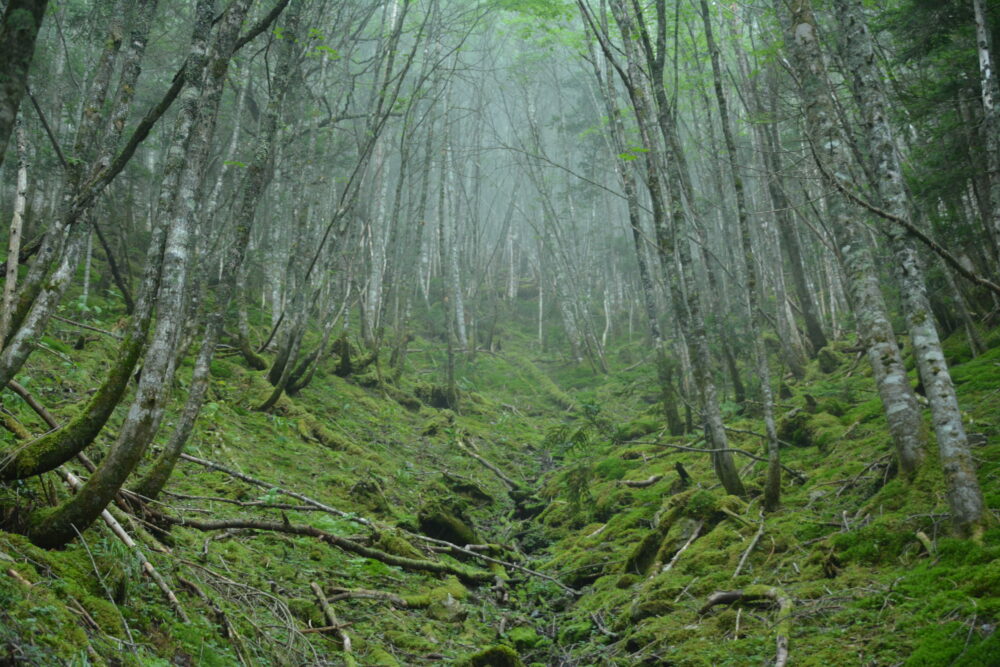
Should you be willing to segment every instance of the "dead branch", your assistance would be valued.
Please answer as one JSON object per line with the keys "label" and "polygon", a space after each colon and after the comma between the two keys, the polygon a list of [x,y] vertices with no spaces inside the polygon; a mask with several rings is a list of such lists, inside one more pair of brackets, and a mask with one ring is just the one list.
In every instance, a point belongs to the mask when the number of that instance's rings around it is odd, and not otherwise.
{"label": "dead branch", "polygon": [[622,485],[634,488],[646,488],[654,484],[662,479],[664,475],[653,475],[644,480],[619,480]]}
{"label": "dead branch", "polygon": [[329,604],[320,586],[316,582],[311,582],[310,586],[314,593],[331,627],[335,629],[342,642],[343,651],[349,660],[351,655],[352,647],[350,638],[344,630],[331,606]]}
{"label": "dead branch", "polygon": [[6,570],[6,572],[9,576],[17,581],[26,587],[31,588],[34,584],[27,579],[16,570],[11,567]]}
{"label": "dead branch", "polygon": [[[347,519],[376,530],[387,528],[369,519],[344,512],[302,494],[276,486],[210,461],[182,453],[181,458],[218,471],[223,472],[243,481],[269,490],[273,489],[278,492],[323,510],[335,516]],[[407,531],[402,531],[406,536],[449,548],[453,552],[462,553],[485,561],[521,571],[527,574],[548,580],[574,595],[581,593],[563,584],[555,578],[519,565],[488,556],[450,542]],[[229,528],[255,528],[254,522],[238,522],[234,524],[220,525],[206,530],[215,530]],[[356,547],[365,548],[355,542],[331,535],[329,536]],[[328,534],[311,527],[302,527],[318,533]],[[197,528],[194,521],[184,524]],[[179,519],[164,517],[174,522]],[[423,563],[432,563],[429,561],[413,561]],[[270,524],[283,528],[282,524]],[[476,579],[477,583],[485,579]],[[209,523],[201,522],[203,526]],[[484,574],[475,576],[488,576]]]}
{"label": "dead branch", "polygon": [[261,521],[245,519],[228,519],[213,521],[201,521],[157,513],[157,518],[167,523],[207,531],[225,530],[237,528],[260,530],[313,537],[343,550],[408,570],[429,572],[454,575],[468,583],[477,584],[492,580],[492,575],[485,572],[471,571],[445,563],[399,556],[369,547],[308,525],[294,524],[287,522]]}
{"label": "dead branch", "polygon": [[764,522],[763,517],[761,517],[758,529],[750,544],[743,554],[734,573],[733,573],[732,578],[736,578],[738,576],[747,560],[759,541],[764,531]]}
{"label": "dead branch", "polygon": [[554,577],[522,566],[515,563],[494,558],[468,549],[446,541],[419,534],[407,533],[409,535],[417,539],[447,547],[452,551],[476,557],[488,562],[515,569],[536,577],[542,578],[554,583],[564,590],[578,597],[582,593],[564,584]]}
{"label": "dead branch", "polygon": [[412,608],[414,605],[401,596],[391,593],[383,591],[366,589],[351,589],[335,587],[330,590],[334,593],[326,599],[331,602],[346,599],[366,599],[385,600],[394,606],[402,608]]}
{"label": "dead branch", "polygon": [[[736,453],[761,462],[768,462],[767,458],[759,456],[745,450],[734,448],[722,448],[716,449],[692,447],[657,441],[641,441],[635,440],[631,444],[650,444],[685,451],[701,453]],[[807,476],[800,472],[795,470],[784,464],[781,464],[782,469],[803,483],[807,480]],[[744,431],[737,429],[731,429],[727,427],[725,430],[746,433],[760,437],[765,437],[764,435],[749,431]]]}
{"label": "dead branch", "polygon": [[60,321],[82,329],[89,330],[109,336],[118,340],[122,339],[121,335],[114,332],[102,329],[72,320],[56,315],[52,315],[52,319]]}
{"label": "dead branch", "polygon": [[276,486],[231,469],[214,462],[187,454],[181,453],[181,458],[224,473],[245,482],[265,489],[272,490],[323,510],[333,515],[370,527],[374,527],[374,523],[370,520],[332,507],[302,494]]}
{"label": "dead branch", "polygon": [[478,454],[474,452],[459,439],[457,439],[456,444],[462,451],[480,463],[496,475],[511,490],[515,490],[519,489],[521,485],[508,477],[496,466],[486,459]]}
{"label": "dead branch", "polygon": [[670,562],[663,566],[661,572],[668,572],[675,566],[683,552],[696,540],[704,524],[703,521],[699,521],[695,526],[689,538],[686,542],[674,555]]}
{"label": "dead branch", "polygon": [[788,640],[790,632],[790,618],[792,613],[793,601],[783,590],[777,587],[762,585],[754,585],[738,590],[716,592],[710,595],[699,611],[699,615],[703,615],[714,606],[720,604],[728,604],[738,601],[750,601],[762,599],[769,599],[779,605],[778,616],[775,623],[776,639],[776,650],[775,667],[783,667],[787,664],[789,651],[788,646]]}

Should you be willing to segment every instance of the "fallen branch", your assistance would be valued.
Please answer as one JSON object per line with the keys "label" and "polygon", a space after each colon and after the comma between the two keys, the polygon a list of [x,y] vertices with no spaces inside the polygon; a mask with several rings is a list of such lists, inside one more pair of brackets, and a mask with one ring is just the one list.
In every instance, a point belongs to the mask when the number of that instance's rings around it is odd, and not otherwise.
{"label": "fallen branch", "polygon": [[644,480],[619,480],[622,485],[634,488],[646,488],[651,486],[662,479],[664,475],[653,475]]}
{"label": "fallen branch", "polygon": [[488,573],[471,571],[445,563],[399,556],[369,547],[308,525],[292,524],[288,522],[260,521],[241,519],[228,519],[213,521],[202,521],[156,513],[157,518],[169,524],[183,526],[203,531],[227,530],[237,528],[268,531],[313,537],[343,550],[408,570],[454,575],[468,583],[477,584],[492,580],[492,575]]}
{"label": "fallen branch", "polygon": [[236,629],[230,622],[227,616],[215,600],[208,595],[194,582],[182,576],[178,575],[177,580],[183,585],[188,588],[207,605],[212,609],[218,623],[221,627],[224,638],[231,640],[241,665],[249,664],[244,656],[245,649],[242,638]]}
{"label": "fallen branch", "polygon": [[462,451],[480,463],[496,475],[511,490],[518,490],[522,486],[508,477],[496,466],[486,459],[473,451],[468,447],[458,438],[455,443]]}
{"label": "fallen branch", "polygon": [[699,521],[694,528],[691,535],[684,545],[676,552],[670,562],[663,566],[661,572],[668,572],[675,566],[683,552],[696,540],[703,526],[703,521]]}
{"label": "fallen branch", "polygon": [[764,523],[763,518],[761,518],[758,530],[756,533],[747,549],[743,553],[737,567],[732,576],[732,578],[736,578],[739,574],[751,553],[754,549],[759,541],[764,531]]}
{"label": "fallen branch", "polygon": [[[717,448],[719,449],[693,447],[657,441],[637,441],[631,441],[631,444],[650,444],[685,451],[701,453],[734,453],[746,456],[757,461],[768,462],[767,458],[759,456],[745,450],[734,448]],[[784,464],[781,464],[782,469],[803,483],[807,481],[807,476],[802,473],[791,468]],[[743,432],[762,437],[766,436],[752,432],[741,431],[737,430],[737,432]],[[727,431],[732,429],[726,428]]]}
{"label": "fallen branch", "polygon": [[780,606],[775,624],[776,638],[776,650],[775,667],[785,667],[788,660],[788,643],[790,631],[790,621],[793,605],[792,598],[780,588],[763,585],[753,585],[740,590],[716,592],[709,596],[706,602],[699,611],[699,615],[703,615],[715,605],[732,603],[738,601],[750,601],[762,599],[770,599]]}
{"label": "fallen branch", "polygon": [[346,599],[367,599],[384,600],[395,606],[402,608],[412,608],[414,605],[404,598],[398,595],[384,591],[364,589],[331,588],[333,594],[326,599],[330,602]]}
{"label": "fallen branch", "polygon": [[349,664],[354,662],[351,656],[352,646],[350,638],[344,630],[332,608],[329,604],[324,593],[317,583],[311,581],[310,586],[314,593],[329,623],[331,628],[335,629],[337,634],[341,639],[343,651],[346,659]]}
{"label": "fallen branch", "polygon": [[34,584],[27,579],[16,570],[11,567],[6,570],[6,572],[9,576],[17,581],[26,587],[32,588]]}
{"label": "fallen branch", "polygon": [[515,563],[494,558],[468,549],[446,541],[419,534],[409,533],[407,534],[413,537],[428,542],[448,547],[452,551],[476,557],[488,562],[515,569],[539,578],[545,579],[555,584],[564,590],[578,597],[582,593],[564,584],[554,577],[522,566]]}
{"label": "fallen branch", "polygon": [[52,319],[54,319],[71,325],[80,328],[103,334],[119,340],[123,339],[121,335],[114,332],[98,328],[93,326],[56,315],[52,315]]}
{"label": "fallen branch", "polygon": [[[375,521],[336,509],[302,494],[281,488],[230,469],[217,463],[182,453],[181,458],[227,474],[246,482],[269,490],[273,490],[316,507],[336,516],[350,520],[375,530],[388,530],[388,526],[379,525]],[[406,536],[445,547],[454,552],[461,553],[492,563],[518,570],[530,575],[548,580],[575,596],[580,595],[580,592],[563,584],[558,579],[514,563],[497,559],[450,542],[407,531],[402,531]],[[251,522],[244,522],[237,525],[219,526],[211,530],[236,527],[241,528],[254,528]],[[357,543],[348,541],[355,546],[361,547]],[[186,524],[196,528],[193,524]],[[278,526],[283,524],[270,524]],[[178,519],[168,518],[175,521]]]}
{"label": "fallen branch", "polygon": [[375,524],[370,520],[332,507],[302,494],[276,486],[231,469],[214,462],[187,454],[181,453],[180,458],[196,463],[205,467],[219,471],[245,482],[265,489],[272,490],[323,510],[335,516],[353,521],[366,526],[374,528]]}

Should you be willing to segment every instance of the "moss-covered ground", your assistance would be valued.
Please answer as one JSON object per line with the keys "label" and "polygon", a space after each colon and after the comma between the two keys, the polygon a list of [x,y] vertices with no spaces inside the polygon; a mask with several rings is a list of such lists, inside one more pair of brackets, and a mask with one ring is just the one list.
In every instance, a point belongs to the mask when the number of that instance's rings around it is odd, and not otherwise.
{"label": "moss-covered ground", "polygon": [[[190,617],[184,622],[132,553],[101,524],[61,551],[43,551],[12,532],[0,532],[0,662],[43,665],[293,665],[316,664],[401,665],[761,665],[774,663],[776,631],[787,626],[793,665],[987,665],[1000,663],[1000,530],[993,524],[978,544],[951,537],[942,478],[934,455],[912,484],[896,478],[886,429],[869,373],[845,340],[827,373],[813,361],[803,381],[785,380],[779,411],[783,462],[802,476],[784,475],[782,509],[763,517],[760,499],[765,463],[737,455],[751,496],[741,499],[723,495],[706,455],[669,446],[699,447],[698,436],[666,436],[649,353],[640,342],[620,346],[609,357],[609,376],[537,349],[510,333],[501,354],[481,353],[458,364],[459,410],[436,409],[423,402],[442,379],[443,351],[431,339],[415,339],[401,381],[391,386],[374,370],[347,380],[334,374],[335,360],[326,360],[312,385],[266,414],[253,409],[270,391],[266,380],[229,355],[214,361],[211,394],[186,451],[266,482],[263,488],[187,461],[180,463],[157,510],[194,520],[245,518],[308,525],[400,557],[441,562],[496,576],[494,583],[479,584],[385,564],[306,536],[242,528],[204,532],[177,526],[165,530],[150,513],[126,524]],[[115,350],[115,340],[58,322],[19,380],[63,420],[99,380]],[[990,352],[972,360],[958,339],[948,348],[986,500],[994,513],[1000,506],[1000,342],[994,335]],[[23,513],[66,493],[57,476],[51,474],[0,488],[2,519],[13,528]],[[793,601],[787,615],[769,598],[702,609],[710,594],[755,585],[777,587]],[[763,456],[760,416],[726,407],[732,447]],[[539,572],[562,583],[455,552],[419,538],[420,534],[478,547],[480,553]],[[46,429],[24,401],[5,390],[2,403],[9,416],[36,434]],[[341,630],[313,631],[330,625],[310,585],[324,590]],[[343,513],[320,512],[280,491],[302,493]],[[176,388],[178,410],[191,368],[185,368]],[[516,485],[514,489],[475,457],[494,465]],[[2,446],[8,450],[21,441],[4,429]]]}

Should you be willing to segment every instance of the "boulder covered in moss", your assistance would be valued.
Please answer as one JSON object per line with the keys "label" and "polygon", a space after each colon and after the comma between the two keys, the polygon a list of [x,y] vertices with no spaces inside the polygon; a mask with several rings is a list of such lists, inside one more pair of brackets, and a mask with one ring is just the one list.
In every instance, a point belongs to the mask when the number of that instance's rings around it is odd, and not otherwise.
{"label": "boulder covered in moss", "polygon": [[843,355],[832,348],[828,346],[821,349],[817,355],[817,360],[819,368],[823,373],[829,374],[834,372],[843,364],[844,360]]}
{"label": "boulder covered in moss", "polygon": [[439,502],[433,502],[424,506],[418,514],[419,529],[428,536],[460,545],[477,544],[481,542],[480,538],[464,516],[460,508],[443,504]]}
{"label": "boulder covered in moss", "polygon": [[524,664],[515,650],[505,645],[495,645],[487,648],[464,659],[457,663],[459,667],[524,667]]}

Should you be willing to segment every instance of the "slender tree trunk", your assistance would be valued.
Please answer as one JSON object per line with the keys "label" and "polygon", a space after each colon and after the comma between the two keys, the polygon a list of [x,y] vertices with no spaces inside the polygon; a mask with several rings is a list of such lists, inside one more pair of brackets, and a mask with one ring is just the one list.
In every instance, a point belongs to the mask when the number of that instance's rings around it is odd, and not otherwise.
{"label": "slender tree trunk", "polygon": [[[912,388],[909,383],[879,284],[872,253],[854,213],[841,196],[825,197],[834,237],[841,251],[860,337],[866,348],[902,471],[908,478],[913,476],[924,458],[926,438],[918,405]],[[792,0],[791,19],[786,32],[786,42],[796,72],[806,110],[806,118],[811,146],[816,160],[823,160],[826,169],[845,180],[850,156],[836,125],[836,118],[829,102],[824,63],[816,25],[809,0]],[[777,2],[776,8],[780,17],[786,14],[781,2]]]}
{"label": "slender tree trunk", "polygon": [[986,141],[987,178],[989,186],[989,199],[990,203],[988,229],[992,237],[996,253],[996,259],[1000,262],[1000,109],[997,105],[1000,95],[992,47],[990,43],[990,28],[984,0],[972,0],[975,16],[977,49],[979,58],[983,112],[983,123],[981,129],[981,135]]}
{"label": "slender tree trunk", "polygon": [[[931,410],[947,487],[953,522],[960,531],[969,535],[979,535],[983,529],[984,504],[963,424],[961,412],[936,328],[925,285],[923,267],[910,238],[899,225],[890,225],[887,230],[895,260],[893,266],[899,286],[913,351]],[[894,134],[888,119],[888,102],[881,83],[885,78],[877,62],[870,34],[857,0],[835,0],[836,13],[844,43],[846,63],[853,74],[852,83],[864,114],[868,146],[875,163],[875,173],[883,205],[888,213],[908,220],[911,216]]]}
{"label": "slender tree trunk", "polygon": [[773,392],[771,386],[771,372],[762,335],[764,317],[758,293],[758,279],[750,232],[749,216],[732,124],[729,114],[728,103],[723,87],[723,75],[720,63],[719,49],[715,43],[707,0],[701,0],[701,9],[714,77],[714,85],[732,181],[737,203],[737,214],[743,254],[743,267],[747,283],[746,291],[750,314],[750,335],[753,343],[761,389],[765,429],[768,449],[768,470],[764,496],[764,508],[769,511],[777,510],[780,502],[781,469],[778,438],[776,433]]}
{"label": "slender tree trunk", "polygon": [[15,288],[17,283],[21,238],[27,200],[28,172],[27,141],[22,122],[19,121],[16,128],[16,138],[18,161],[15,200],[9,235],[5,282],[0,310],[0,342],[6,339],[13,307]]}

